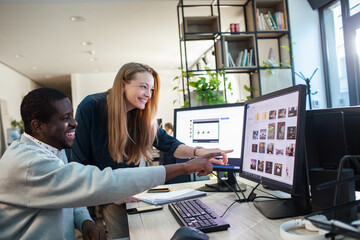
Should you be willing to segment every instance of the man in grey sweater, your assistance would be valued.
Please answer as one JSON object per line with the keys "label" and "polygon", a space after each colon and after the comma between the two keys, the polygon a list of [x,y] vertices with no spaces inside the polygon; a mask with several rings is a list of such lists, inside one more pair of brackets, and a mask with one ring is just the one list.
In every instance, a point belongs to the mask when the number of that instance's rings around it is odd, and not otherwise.
{"label": "man in grey sweater", "polygon": [[191,174],[197,172],[201,175],[206,175],[212,171],[212,163],[223,164],[225,163],[214,158],[224,153],[213,153],[202,156],[181,164],[141,168],[112,169],[108,167],[101,171],[96,166],[85,166],[75,162],[68,163],[64,149],[72,147],[77,123],[73,117],[73,110],[70,101],[65,94],[55,89],[47,88],[41,88],[32,91],[25,96],[21,105],[21,114],[25,127],[25,131],[20,140],[12,143],[0,160],[0,239],[75,239],[74,228],[78,229],[83,233],[84,239],[106,239],[104,231],[96,226],[92,220],[85,206],[91,206],[119,201],[164,183],[165,181],[182,174]]}

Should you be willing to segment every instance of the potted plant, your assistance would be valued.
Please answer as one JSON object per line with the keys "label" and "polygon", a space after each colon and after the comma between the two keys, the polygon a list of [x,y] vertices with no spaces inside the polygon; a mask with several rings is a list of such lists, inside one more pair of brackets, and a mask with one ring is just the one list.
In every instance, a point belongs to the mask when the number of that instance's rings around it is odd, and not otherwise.
{"label": "potted plant", "polygon": [[22,120],[18,121],[16,120],[12,120],[10,124],[11,124],[11,128],[8,128],[7,131],[7,144],[9,145],[14,141],[18,139],[20,139],[21,134],[24,132],[24,124]]}
{"label": "potted plant", "polygon": [[[191,105],[194,106],[210,105],[221,104],[227,103],[224,97],[224,91],[229,92],[227,93],[233,94],[232,91],[231,82],[226,83],[227,79],[225,76],[224,71],[218,72],[212,72],[206,67],[206,76],[202,76],[195,78],[192,73],[187,73],[182,70],[182,76],[186,78],[188,74],[189,79],[188,83],[192,90],[190,94]],[[179,81],[181,76],[177,76],[173,79],[178,81],[178,86],[174,87],[173,90],[177,90],[183,94],[184,90],[180,90],[179,85]],[[188,101],[185,99],[183,107],[188,107]],[[220,87],[225,81],[225,90],[221,90]],[[176,100],[172,103],[174,103],[178,100]]]}

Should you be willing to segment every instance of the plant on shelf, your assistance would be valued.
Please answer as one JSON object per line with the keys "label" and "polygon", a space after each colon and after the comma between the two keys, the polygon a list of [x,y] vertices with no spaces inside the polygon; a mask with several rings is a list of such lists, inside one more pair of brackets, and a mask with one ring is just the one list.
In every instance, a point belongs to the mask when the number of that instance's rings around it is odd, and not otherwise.
{"label": "plant on shelf", "polygon": [[[178,93],[179,100],[174,100],[173,103],[174,105],[177,102],[181,103],[180,98],[181,98],[179,93],[184,94],[184,89],[181,89],[180,86],[180,79],[183,77],[187,77],[187,75],[185,71],[179,67],[178,69],[181,70],[181,74],[177,76],[174,77],[173,81],[177,81],[177,87],[176,85],[173,89],[173,91],[177,91]],[[186,99],[181,107],[182,108],[188,107],[189,105],[189,103]],[[193,74],[192,73],[187,73],[189,74],[189,78],[190,80],[193,76]]]}
{"label": "plant on shelf", "polygon": [[225,75],[224,69],[220,72],[212,72],[207,68],[205,68],[207,76],[202,76],[195,80],[191,80],[187,83],[195,90],[193,90],[196,94],[196,100],[197,100],[203,103],[203,105],[208,105],[223,104],[228,102],[224,98],[223,93],[220,89],[221,84],[223,80],[225,84],[225,92],[229,90],[230,94],[234,94],[230,91],[232,90],[231,82],[226,83],[227,79]]}
{"label": "plant on shelf", "polygon": [[250,94],[251,95],[247,96],[247,100],[251,99],[251,97],[252,99],[251,94],[254,90],[254,88],[250,86],[250,87],[245,84],[243,87],[244,89],[250,93]]}
{"label": "plant on shelf", "polygon": [[[177,85],[172,90],[184,94],[184,90],[180,88],[180,81],[181,77],[188,77],[189,86],[193,88],[193,93],[197,95],[195,95],[195,99],[202,105],[209,105],[222,104],[227,103],[224,98],[222,89],[221,91],[219,86],[222,86],[222,81],[224,81],[226,85],[225,91],[229,91],[231,95],[234,94],[230,91],[232,90],[231,82],[226,83],[227,79],[224,71],[218,72],[212,72],[206,67],[206,76],[202,76],[195,78],[193,74],[185,71],[180,68],[178,69],[181,70],[181,75],[175,77],[172,81],[177,81]],[[180,108],[189,107],[189,101],[185,99],[184,105]],[[180,102],[180,95],[178,100],[174,100],[173,103]]]}

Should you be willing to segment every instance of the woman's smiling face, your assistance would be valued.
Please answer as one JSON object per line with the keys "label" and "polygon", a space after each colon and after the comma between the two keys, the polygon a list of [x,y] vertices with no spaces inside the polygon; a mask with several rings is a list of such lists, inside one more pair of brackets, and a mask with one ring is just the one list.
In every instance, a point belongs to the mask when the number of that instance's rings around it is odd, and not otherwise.
{"label": "woman's smiling face", "polygon": [[153,90],[154,90],[154,79],[152,75],[148,72],[138,72],[134,75],[134,79],[132,79],[130,83],[125,83],[124,90],[126,107],[126,111],[130,111],[136,108],[141,109],[145,109],[146,103],[151,99]]}

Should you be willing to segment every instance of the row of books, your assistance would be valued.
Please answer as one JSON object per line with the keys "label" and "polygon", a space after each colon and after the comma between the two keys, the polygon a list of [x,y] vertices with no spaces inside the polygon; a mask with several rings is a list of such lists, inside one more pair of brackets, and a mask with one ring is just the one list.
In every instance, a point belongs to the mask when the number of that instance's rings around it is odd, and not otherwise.
{"label": "row of books", "polygon": [[272,14],[270,11],[264,12],[260,12],[259,8],[258,10],[257,8],[257,13],[256,17],[258,30],[264,30],[262,31],[271,30],[286,29],[285,23],[284,14],[283,12],[276,12]]}
{"label": "row of books", "polygon": [[246,67],[255,66],[254,62],[254,52],[253,48],[245,49],[240,51],[236,57],[234,61],[234,58],[233,58],[228,50],[228,45],[226,40],[225,43],[225,50],[224,48],[226,58],[225,62],[226,67]]}

